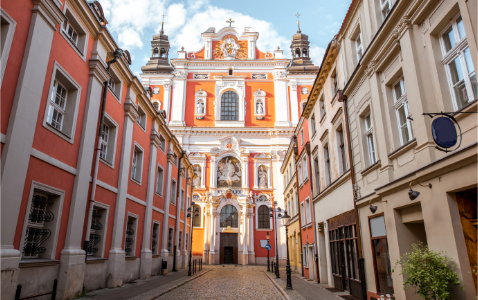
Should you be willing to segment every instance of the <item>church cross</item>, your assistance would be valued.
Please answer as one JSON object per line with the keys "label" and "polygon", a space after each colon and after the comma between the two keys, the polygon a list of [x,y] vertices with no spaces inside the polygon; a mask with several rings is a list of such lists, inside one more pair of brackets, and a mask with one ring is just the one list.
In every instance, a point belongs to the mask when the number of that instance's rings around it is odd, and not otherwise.
{"label": "church cross", "polygon": [[232,27],[232,23],[234,22],[234,19],[233,21],[230,17],[229,20],[225,21],[227,22],[231,25],[229,26]]}
{"label": "church cross", "polygon": [[300,14],[297,12],[296,16],[298,20],[297,22],[298,26],[298,33],[301,33],[300,28],[300,24],[299,26],[300,21],[299,18]]}

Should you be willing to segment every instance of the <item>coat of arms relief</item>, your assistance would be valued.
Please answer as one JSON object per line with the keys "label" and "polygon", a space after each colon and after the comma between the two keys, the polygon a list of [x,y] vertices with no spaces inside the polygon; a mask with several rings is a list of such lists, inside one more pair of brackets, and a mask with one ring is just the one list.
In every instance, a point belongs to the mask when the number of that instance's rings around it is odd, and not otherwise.
{"label": "coat of arms relief", "polygon": [[214,58],[219,59],[243,59],[247,58],[247,55],[244,43],[239,41],[235,35],[229,34],[224,37],[222,41],[217,42],[215,47]]}

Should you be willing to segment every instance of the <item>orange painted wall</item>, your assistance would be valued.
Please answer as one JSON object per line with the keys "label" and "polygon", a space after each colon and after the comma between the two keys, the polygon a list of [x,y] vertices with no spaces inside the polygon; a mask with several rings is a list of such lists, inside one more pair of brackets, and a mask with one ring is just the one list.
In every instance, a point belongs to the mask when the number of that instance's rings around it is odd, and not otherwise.
{"label": "orange painted wall", "polygon": [[197,52],[189,52],[187,56],[189,60],[190,59],[204,59],[205,57],[205,49],[203,45],[203,48]]}
{"label": "orange painted wall", "polygon": [[151,89],[154,89],[155,87],[159,88],[159,94],[153,94],[151,98],[151,100],[159,100],[160,104],[160,109],[162,110],[164,106],[164,86],[162,85],[150,85]]}

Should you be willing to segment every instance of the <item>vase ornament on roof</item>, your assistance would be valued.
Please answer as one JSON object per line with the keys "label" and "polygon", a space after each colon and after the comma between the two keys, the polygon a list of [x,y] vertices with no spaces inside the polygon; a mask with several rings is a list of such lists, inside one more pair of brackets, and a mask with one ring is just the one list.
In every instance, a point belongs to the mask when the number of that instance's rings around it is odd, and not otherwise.
{"label": "vase ornament on roof", "polygon": [[247,58],[246,48],[245,50],[244,44],[239,41],[235,35],[229,34],[224,37],[222,41],[217,42],[214,55],[216,59],[236,59],[234,58],[242,59]]}

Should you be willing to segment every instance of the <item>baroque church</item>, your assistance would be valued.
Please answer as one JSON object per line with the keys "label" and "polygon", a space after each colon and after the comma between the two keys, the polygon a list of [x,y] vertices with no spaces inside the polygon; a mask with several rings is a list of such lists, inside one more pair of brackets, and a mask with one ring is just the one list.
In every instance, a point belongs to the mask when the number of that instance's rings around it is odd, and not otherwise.
{"label": "baroque church", "polygon": [[242,30],[230,25],[217,31],[213,26],[201,34],[204,46],[200,49],[180,49],[177,58],[169,59],[170,44],[162,26],[160,33],[153,36],[151,58],[142,69],[142,83],[150,92],[151,100],[156,108],[164,111],[168,125],[186,151],[195,171],[193,200],[193,238],[192,249],[194,258],[202,258],[204,263],[265,264],[267,260],[266,233],[270,233],[271,257],[276,253],[276,229],[279,260],[284,263],[286,258],[285,231],[280,221],[273,218],[270,210],[273,206],[284,208],[283,191],[285,187],[280,171],[280,167],[318,71],[309,58],[309,43],[307,35],[302,34],[299,27],[291,42],[292,57],[284,57],[282,49],[259,49],[256,44],[260,34],[248,26]]}

